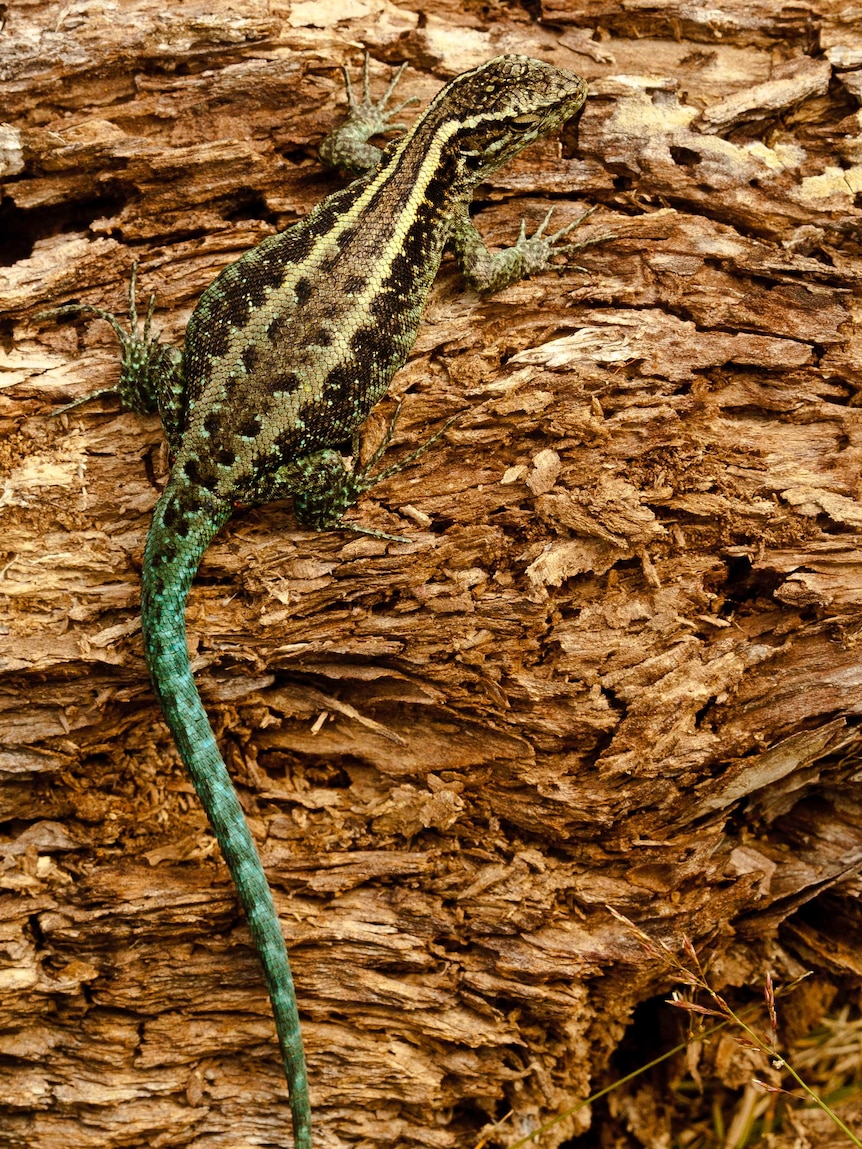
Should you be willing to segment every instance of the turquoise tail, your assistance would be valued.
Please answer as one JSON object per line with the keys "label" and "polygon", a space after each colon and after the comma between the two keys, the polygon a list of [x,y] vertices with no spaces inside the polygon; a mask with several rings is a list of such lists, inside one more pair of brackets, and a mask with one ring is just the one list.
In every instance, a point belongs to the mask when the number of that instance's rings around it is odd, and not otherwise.
{"label": "turquoise tail", "polygon": [[286,947],[271,893],[255,844],[230,777],[219,750],[192,675],[187,646],[185,615],[187,595],[204,551],[231,514],[230,505],[199,486],[188,482],[182,472],[173,474],[156,507],[145,547],[142,598],[142,621],[146,658],[156,695],[168,725],[216,835],[242,903],[262,963],[273,1011],[289,1089],[295,1149],[311,1149],[311,1124],[307,1074],[294,987]]}

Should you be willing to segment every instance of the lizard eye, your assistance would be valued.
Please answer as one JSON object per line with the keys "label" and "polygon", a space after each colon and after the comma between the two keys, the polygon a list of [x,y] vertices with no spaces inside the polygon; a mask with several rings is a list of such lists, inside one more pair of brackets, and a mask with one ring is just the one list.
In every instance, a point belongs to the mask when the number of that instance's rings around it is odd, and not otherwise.
{"label": "lizard eye", "polygon": [[511,129],[517,132],[526,131],[536,126],[541,122],[541,118],[537,115],[532,113],[524,113],[515,117],[508,122]]}

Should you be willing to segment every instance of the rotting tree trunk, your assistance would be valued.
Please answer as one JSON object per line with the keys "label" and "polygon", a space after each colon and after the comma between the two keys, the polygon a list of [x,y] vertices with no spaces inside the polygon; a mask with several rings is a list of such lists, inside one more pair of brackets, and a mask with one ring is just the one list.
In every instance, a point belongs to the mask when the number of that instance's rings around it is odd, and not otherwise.
{"label": "rotting tree trunk", "polygon": [[[430,97],[448,77],[504,50],[538,56],[584,74],[593,92],[577,131],[529,150],[480,193],[479,227],[492,244],[511,242],[522,214],[536,224],[553,202],[558,226],[599,203],[582,235],[616,237],[577,256],[589,269],[552,271],[480,302],[443,266],[413,355],[366,429],[370,451],[401,395],[407,398],[390,457],[411,447],[456,410],[464,414],[434,449],[360,502],[357,520],[411,536],[410,545],[295,530],[288,505],[238,516],[207,554],[187,614],[197,677],[274,886],[300,994],[319,1146],[471,1147],[485,1122],[513,1109],[501,1143],[576,1103],[603,1074],[636,1005],[667,986],[666,972],[607,911],[610,904],[674,948],[685,934],[712,960],[720,986],[810,969],[844,987],[859,975],[860,765],[862,550],[858,209],[862,38],[838,3],[786,8],[735,2],[708,7],[546,3],[540,25],[514,7],[492,23],[454,7],[423,15],[386,6],[347,20],[324,4],[164,9],[141,0],[115,11],[35,3],[12,8],[3,46],[3,449],[2,876],[0,1148],[287,1145],[289,1114],[263,982],[231,886],[149,691],[140,643],[138,573],[147,521],[168,466],[157,421],[123,414],[109,398],[50,420],[60,403],[117,378],[116,341],[101,321],[36,322],[37,310],[76,298],[120,312],[133,259],[166,339],[178,342],[193,303],[223,266],[338,186],[315,162],[315,147],[344,112],[340,62],[408,60],[400,96]],[[540,1143],[554,1147],[587,1123],[583,1113],[560,1122]],[[629,1128],[648,1145],[647,1119],[628,1112]],[[372,66],[377,92],[390,73]]]}

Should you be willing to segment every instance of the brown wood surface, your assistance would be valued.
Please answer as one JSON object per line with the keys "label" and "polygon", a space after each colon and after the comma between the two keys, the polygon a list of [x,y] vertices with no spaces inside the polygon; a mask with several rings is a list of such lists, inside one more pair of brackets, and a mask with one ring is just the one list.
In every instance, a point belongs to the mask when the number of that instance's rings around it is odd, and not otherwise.
{"label": "brown wood surface", "polygon": [[[635,1006],[669,989],[668,973],[606,909],[611,905],[674,948],[688,935],[726,989],[817,971],[801,1010],[813,1024],[838,991],[855,1000],[860,979],[862,502],[859,332],[862,51],[859,11],[836,2],[582,3],[398,6],[384,2],[51,4],[13,3],[0,41],[2,557],[0,668],[0,1149],[289,1146],[289,1113],[262,979],[226,873],[151,695],[141,652],[138,578],[147,520],[169,465],[156,419],[122,414],[111,397],[51,419],[60,404],[117,378],[117,344],[104,322],[36,320],[37,311],[75,298],[122,312],[133,259],[166,339],[177,342],[199,294],[228,262],[340,186],[316,161],[316,146],[343,114],[342,62],[356,71],[367,44],[376,91],[407,60],[399,94],[427,100],[449,77],[505,50],[534,55],[584,74],[593,92],[578,126],[528,151],[477,194],[479,228],[492,244],[511,243],[523,215],[533,227],[552,203],[560,226],[598,203],[581,236],[616,237],[489,301],[472,296],[445,262],[412,357],[367,425],[366,452],[380,439],[398,396],[406,399],[390,461],[459,410],[463,415],[433,450],[361,501],[358,521],[411,536],[409,545],[295,530],[288,503],[238,516],[206,555],[187,621],[197,677],[274,886],[300,995],[319,1149],[367,1146],[469,1149],[487,1123],[514,1111],[489,1144],[509,1144],[604,1083]],[[584,1145],[664,1145],[662,1098],[633,1094]],[[536,1144],[555,1147],[589,1124],[585,1111],[561,1121]]]}

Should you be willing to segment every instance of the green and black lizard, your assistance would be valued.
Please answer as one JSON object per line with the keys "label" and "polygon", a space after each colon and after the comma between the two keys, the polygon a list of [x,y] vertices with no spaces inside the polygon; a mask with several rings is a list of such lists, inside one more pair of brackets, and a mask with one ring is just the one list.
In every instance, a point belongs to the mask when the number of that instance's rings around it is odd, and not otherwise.
{"label": "green and black lizard", "polygon": [[169,480],[155,508],[145,547],[142,581],[142,622],[146,660],[161,709],[218,839],[241,900],[263,965],[289,1087],[296,1149],[311,1149],[311,1124],[307,1076],[293,981],[275,906],[256,848],[194,682],[187,649],[185,613],[189,589],[206,547],[237,508],[292,496],[296,520],[311,528],[343,527],[342,515],[368,488],[394,470],[355,469],[342,453],[412,348],[425,300],[448,242],[471,286],[488,293],[547,266],[552,255],[584,244],[553,246],[571,227],[550,236],[536,235],[492,256],[469,220],[468,208],[473,189],[528,144],[553,132],[577,112],[586,98],[586,84],[575,74],[530,58],[506,54],[456,77],[440,91],[411,129],[380,152],[366,141],[394,126],[385,108],[400,71],[379,104],[370,99],[366,59],[363,99],[355,100],[348,78],[349,119],[320,148],[325,161],[365,174],[325,199],[300,222],[265,240],[226,268],[203,294],[189,321],[182,351],[167,347],[151,336],[152,299],[142,334],[138,332],[132,281],[129,331],[107,312],[74,303],[59,312],[89,311],[111,322],[122,343],[122,370],[115,390],[129,409],[159,412],[173,459]]}

